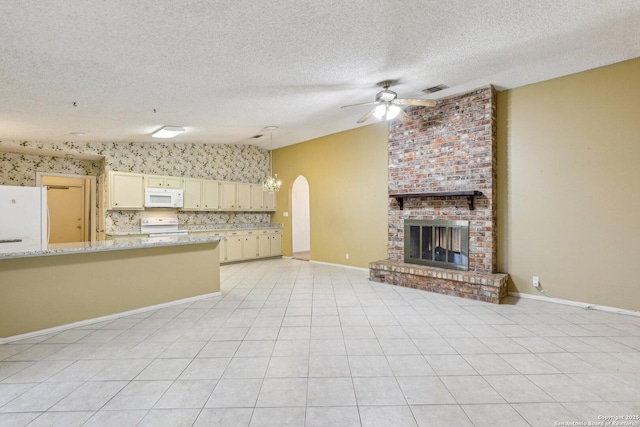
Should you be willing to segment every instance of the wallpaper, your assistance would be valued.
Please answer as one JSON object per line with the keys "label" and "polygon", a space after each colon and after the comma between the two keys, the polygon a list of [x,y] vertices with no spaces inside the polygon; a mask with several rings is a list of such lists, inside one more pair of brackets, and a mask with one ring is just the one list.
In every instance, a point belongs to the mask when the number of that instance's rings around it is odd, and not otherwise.
{"label": "wallpaper", "polygon": [[[259,183],[269,174],[269,152],[252,145],[186,144],[157,142],[151,143],[96,143],[8,141],[0,141],[1,145],[9,150],[11,146],[36,150],[84,155],[96,155],[104,157],[104,166],[98,161],[69,159],[61,157],[0,153],[0,184],[13,185],[35,185],[35,171],[43,171],[59,173],[99,175],[109,170],[117,171],[242,182]],[[181,224],[187,225],[270,223],[270,213],[256,213],[180,212],[178,216]],[[110,231],[117,229],[139,229],[140,211],[106,211],[105,230]]]}
{"label": "wallpaper", "polygon": [[31,186],[35,186],[36,182],[36,172],[44,172],[64,174],[89,175],[96,176],[100,175],[102,170],[101,162],[88,160],[76,159],[70,159],[63,157],[44,156],[16,153],[0,152],[0,185]]}

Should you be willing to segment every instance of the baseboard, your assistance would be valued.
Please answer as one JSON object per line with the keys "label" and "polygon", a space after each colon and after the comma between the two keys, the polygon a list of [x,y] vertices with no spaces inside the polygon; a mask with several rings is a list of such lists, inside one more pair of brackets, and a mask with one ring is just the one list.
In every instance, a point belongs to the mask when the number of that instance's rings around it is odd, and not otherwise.
{"label": "baseboard", "polygon": [[592,304],[570,300],[549,297],[547,296],[534,295],[525,293],[509,292],[509,296],[542,301],[579,307],[590,310],[597,310],[640,317],[640,311],[630,310],[607,306]]}
{"label": "baseboard", "polygon": [[79,327],[116,319],[127,316],[186,303],[193,302],[203,299],[216,296],[222,296],[221,291],[182,299],[145,307],[128,311],[99,317],[62,325],[54,327],[3,338],[0,338],[0,344],[36,337],[42,335],[59,332]]}
{"label": "baseboard", "polygon": [[346,268],[365,272],[368,272],[369,270],[368,268],[364,268],[339,264],[323,262],[319,261],[310,260],[309,262],[311,263],[324,265],[331,266]]}

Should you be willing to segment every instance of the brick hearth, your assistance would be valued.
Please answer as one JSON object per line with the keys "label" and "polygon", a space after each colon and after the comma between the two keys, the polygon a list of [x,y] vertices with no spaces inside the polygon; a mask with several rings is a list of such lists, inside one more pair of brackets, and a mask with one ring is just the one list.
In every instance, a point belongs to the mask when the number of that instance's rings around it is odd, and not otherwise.
{"label": "brick hearth", "polygon": [[[433,108],[409,107],[406,112],[412,119],[405,122],[395,121],[389,123],[389,194],[449,192],[476,190],[482,194],[475,197],[474,210],[470,210],[466,197],[457,196],[437,197],[413,197],[405,199],[403,211],[393,197],[389,201],[389,226],[388,259],[370,263],[371,280],[498,303],[507,293],[507,274],[496,273],[496,190],[497,169],[496,148],[496,93],[492,87],[484,87],[471,92],[442,99]],[[404,219],[419,220],[469,220],[469,272],[462,272],[404,263]]]}
{"label": "brick hearth", "polygon": [[452,270],[384,260],[370,263],[370,280],[385,283],[433,292],[494,303],[499,303],[501,299],[507,296],[507,274],[494,274],[471,272],[459,272]]}

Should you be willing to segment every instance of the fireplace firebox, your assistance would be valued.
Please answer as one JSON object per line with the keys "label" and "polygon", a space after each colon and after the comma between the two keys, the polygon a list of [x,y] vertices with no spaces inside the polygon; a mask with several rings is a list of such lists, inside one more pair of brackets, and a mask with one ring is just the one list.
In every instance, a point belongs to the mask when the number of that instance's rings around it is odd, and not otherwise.
{"label": "fireplace firebox", "polygon": [[469,267],[469,221],[433,220],[404,220],[404,262],[450,269],[467,271]]}

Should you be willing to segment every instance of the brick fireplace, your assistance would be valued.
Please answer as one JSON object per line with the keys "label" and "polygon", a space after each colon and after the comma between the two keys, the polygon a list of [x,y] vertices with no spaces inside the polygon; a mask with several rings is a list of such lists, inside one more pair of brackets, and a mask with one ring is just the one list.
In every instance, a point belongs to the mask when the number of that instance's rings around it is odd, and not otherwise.
{"label": "brick fireplace", "polygon": [[[491,86],[440,100],[434,108],[410,107],[406,112],[412,119],[406,122],[394,121],[389,123],[389,202],[388,259],[370,263],[370,280],[497,303],[507,294],[507,274],[496,273],[496,190],[496,92]],[[449,222],[468,222],[468,265],[468,270],[444,268],[423,263],[405,262],[405,225],[423,220]]]}

